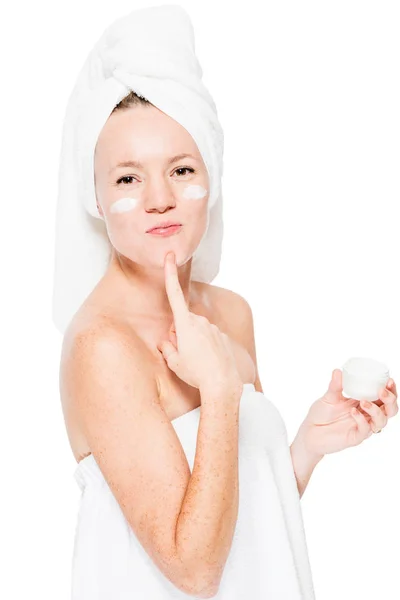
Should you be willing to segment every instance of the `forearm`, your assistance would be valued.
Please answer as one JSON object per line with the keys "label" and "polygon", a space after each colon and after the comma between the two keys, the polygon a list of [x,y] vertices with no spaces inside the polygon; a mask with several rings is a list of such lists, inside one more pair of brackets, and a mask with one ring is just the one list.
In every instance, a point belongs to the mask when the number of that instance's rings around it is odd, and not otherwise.
{"label": "forearm", "polygon": [[316,456],[309,453],[306,448],[302,439],[301,433],[301,429],[300,429],[293,441],[290,447],[290,451],[295,475],[300,498],[301,498],[308,484],[312,474],[317,464],[322,460],[323,456]]}
{"label": "forearm", "polygon": [[230,550],[238,512],[238,443],[240,394],[236,391],[228,389],[205,391],[200,394],[202,404],[194,466],[177,524],[177,543],[180,554],[197,572],[200,588],[209,584],[217,586]]}

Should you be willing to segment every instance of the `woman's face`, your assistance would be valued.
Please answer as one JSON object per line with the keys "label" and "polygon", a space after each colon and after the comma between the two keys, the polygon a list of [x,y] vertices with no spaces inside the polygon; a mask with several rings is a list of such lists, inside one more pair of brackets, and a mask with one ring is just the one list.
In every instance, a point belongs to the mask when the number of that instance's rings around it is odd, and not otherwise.
{"label": "woman's face", "polygon": [[[165,254],[172,249],[175,253],[177,264],[182,265],[190,259],[202,239],[207,223],[207,206],[209,195],[209,181],[208,172],[195,142],[186,129],[166,114],[151,105],[139,106],[117,111],[110,115],[99,136],[95,151],[94,163],[96,196],[99,212],[104,220],[110,241],[118,253],[139,264],[163,267]],[[180,222],[182,226],[175,234],[165,237],[147,233],[148,229],[166,221]],[[178,157],[184,153],[192,156]]]}

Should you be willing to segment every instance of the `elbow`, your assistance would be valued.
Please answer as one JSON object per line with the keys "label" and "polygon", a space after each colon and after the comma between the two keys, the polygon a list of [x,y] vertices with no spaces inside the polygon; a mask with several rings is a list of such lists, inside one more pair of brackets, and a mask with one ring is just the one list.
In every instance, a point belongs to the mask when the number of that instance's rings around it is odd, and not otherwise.
{"label": "elbow", "polygon": [[192,577],[177,577],[176,574],[173,578],[170,574],[168,578],[173,585],[180,591],[185,593],[185,594],[194,598],[200,598],[204,599],[213,598],[219,593],[219,584],[209,583],[204,579],[200,580],[193,575]]}
{"label": "elbow", "polygon": [[209,577],[199,577],[193,570],[193,575],[190,579],[190,581],[185,580],[184,585],[180,586],[180,589],[189,595],[195,598],[199,598],[206,599],[214,597],[219,593],[220,581],[215,581],[217,580],[210,581]]}
{"label": "elbow", "polygon": [[216,597],[217,593],[219,591],[217,587],[216,589],[212,589],[200,592],[198,595],[195,596],[198,598],[207,599]]}
{"label": "elbow", "polygon": [[174,584],[178,589],[186,594],[195,598],[200,598],[204,599],[213,598],[218,594],[223,571],[220,569],[211,568],[210,564],[203,564],[199,557],[192,558],[190,562],[186,556],[186,560],[179,559],[179,566],[175,571]]}
{"label": "elbow", "polygon": [[191,596],[195,598],[208,599],[213,598],[217,595],[219,590],[219,586],[212,585],[210,586],[200,586],[200,587],[193,583],[189,584],[190,585],[179,586],[182,591]]}
{"label": "elbow", "polygon": [[203,598],[205,599],[212,598],[216,597],[219,591],[219,586],[213,586],[213,587],[206,590],[204,590],[201,592],[200,593],[199,598]]}

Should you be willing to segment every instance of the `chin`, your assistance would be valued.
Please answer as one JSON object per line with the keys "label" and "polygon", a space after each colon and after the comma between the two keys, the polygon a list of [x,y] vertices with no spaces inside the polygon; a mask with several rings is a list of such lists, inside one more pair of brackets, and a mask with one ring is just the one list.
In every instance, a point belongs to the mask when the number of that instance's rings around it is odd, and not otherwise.
{"label": "chin", "polygon": [[166,255],[170,252],[174,252],[175,256],[175,261],[178,268],[184,265],[192,259],[193,253],[189,252],[182,248],[177,248],[171,247],[164,250],[162,256],[160,263],[163,268]]}

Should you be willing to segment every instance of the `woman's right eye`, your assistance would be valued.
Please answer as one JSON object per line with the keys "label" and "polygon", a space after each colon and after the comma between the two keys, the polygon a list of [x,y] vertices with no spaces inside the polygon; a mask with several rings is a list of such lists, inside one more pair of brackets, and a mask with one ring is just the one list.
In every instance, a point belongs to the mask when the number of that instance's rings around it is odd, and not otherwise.
{"label": "woman's right eye", "polygon": [[121,177],[118,181],[117,179],[117,185],[120,185],[121,182],[128,179],[133,179],[133,176],[123,176],[125,177]]}

